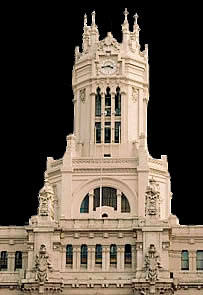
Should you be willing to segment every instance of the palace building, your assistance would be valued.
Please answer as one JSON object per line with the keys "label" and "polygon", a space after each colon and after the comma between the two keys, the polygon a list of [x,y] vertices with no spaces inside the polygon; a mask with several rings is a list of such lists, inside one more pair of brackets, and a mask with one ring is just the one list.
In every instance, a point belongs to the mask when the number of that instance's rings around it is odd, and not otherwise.
{"label": "palace building", "polygon": [[172,195],[167,156],[163,155],[160,159],[154,159],[149,153],[147,143],[147,109],[149,98],[149,79],[148,46],[141,52],[139,37],[138,15],[135,13],[133,31],[129,29],[127,8],[125,9],[122,27],[122,40],[120,44],[109,31],[103,40],[99,40],[99,32],[96,22],[96,14],[92,11],[91,26],[85,14],[82,40],[82,50],[75,48],[75,62],[73,68],[72,82],[74,110],[74,133],[67,136],[67,147],[63,158],[56,160],[48,157],[43,186],[39,193],[39,203],[37,215],[30,218],[28,226],[0,226],[0,295],[49,294],[82,295],[148,295],[152,294],[203,295],[203,226],[183,226],[179,224],[178,218],[171,213],[171,201]]}

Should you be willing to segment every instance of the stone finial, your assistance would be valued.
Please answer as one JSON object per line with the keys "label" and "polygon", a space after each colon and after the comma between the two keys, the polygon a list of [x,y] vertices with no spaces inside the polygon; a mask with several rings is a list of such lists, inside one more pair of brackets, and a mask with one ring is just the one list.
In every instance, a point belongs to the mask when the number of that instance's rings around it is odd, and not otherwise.
{"label": "stone finial", "polygon": [[126,7],[124,13],[125,18],[125,22],[128,22],[128,15],[129,13]]}
{"label": "stone finial", "polygon": [[87,25],[87,14],[85,14],[84,17],[84,27],[88,26]]}
{"label": "stone finial", "polygon": [[96,14],[94,10],[92,13],[92,25],[95,25],[95,18]]}
{"label": "stone finial", "polygon": [[139,17],[137,13],[134,15],[135,23],[136,25],[137,23],[138,17]]}

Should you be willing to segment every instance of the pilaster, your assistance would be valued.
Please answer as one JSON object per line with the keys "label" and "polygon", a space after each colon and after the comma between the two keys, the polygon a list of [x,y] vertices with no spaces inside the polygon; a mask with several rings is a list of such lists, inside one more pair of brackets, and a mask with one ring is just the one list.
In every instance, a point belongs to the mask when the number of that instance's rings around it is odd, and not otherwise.
{"label": "pilaster", "polygon": [[8,252],[8,271],[10,272],[14,272],[15,266],[15,252]]}

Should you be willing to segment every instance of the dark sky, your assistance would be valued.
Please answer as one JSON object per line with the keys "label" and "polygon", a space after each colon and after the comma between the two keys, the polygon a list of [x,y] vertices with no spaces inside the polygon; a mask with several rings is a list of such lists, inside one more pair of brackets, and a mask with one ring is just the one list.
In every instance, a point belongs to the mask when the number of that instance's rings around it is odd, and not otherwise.
{"label": "dark sky", "polygon": [[[2,80],[5,90],[1,98],[1,151],[2,168],[1,185],[1,204],[0,225],[22,225],[29,220],[30,216],[36,214],[38,202],[38,193],[43,184],[43,175],[46,165],[46,157],[51,156],[56,159],[63,156],[66,144],[66,135],[72,132],[73,113],[71,80],[74,54],[74,47],[81,44],[84,12],[88,14],[88,23],[90,24],[92,10],[96,9],[96,22],[99,28],[101,39],[106,36],[107,31],[112,31],[115,38],[121,41],[121,29],[124,8],[108,8],[104,7],[76,8],[63,4],[32,5],[21,7],[12,7],[3,26],[2,45],[3,52],[2,57],[3,76]],[[151,7],[137,4],[135,0],[133,8],[129,8],[129,21],[131,30],[133,25],[133,15],[137,12],[139,16],[138,22],[141,28],[140,37],[142,49],[145,43],[149,44],[150,82],[150,100],[148,110],[148,140],[149,152],[153,157],[158,158],[162,155],[168,155],[169,169],[171,176],[173,197],[172,204],[172,212],[178,216],[181,224],[203,224],[201,201],[202,159],[202,145],[201,141],[202,133],[202,73],[198,70],[202,68],[201,23],[197,12],[199,8],[168,6]]]}

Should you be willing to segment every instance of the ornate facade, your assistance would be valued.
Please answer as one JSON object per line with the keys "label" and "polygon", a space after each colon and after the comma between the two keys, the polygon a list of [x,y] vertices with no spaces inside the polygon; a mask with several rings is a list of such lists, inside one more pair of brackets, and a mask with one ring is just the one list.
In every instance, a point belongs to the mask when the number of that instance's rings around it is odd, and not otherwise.
{"label": "ornate facade", "polygon": [[141,295],[159,294],[196,295],[203,294],[203,226],[180,226],[176,216],[171,214],[171,201],[172,197],[167,157],[162,155],[160,160],[150,157],[147,146],[147,107],[149,99],[149,82],[148,45],[142,52],[139,41],[138,15],[134,15],[134,24],[133,31],[129,31],[128,12],[126,8],[122,28],[123,40],[120,44],[109,31],[106,38],[100,41],[95,12],[92,13],[92,21],[89,27],[86,14],[84,20],[82,51],[76,46],[72,81],[74,96],[74,133],[67,136],[67,149],[62,159],[47,158],[47,168],[45,173],[44,186],[39,193],[38,215],[31,217],[27,226],[18,226],[0,227],[0,295],[47,294],[124,295],[130,294]]}

